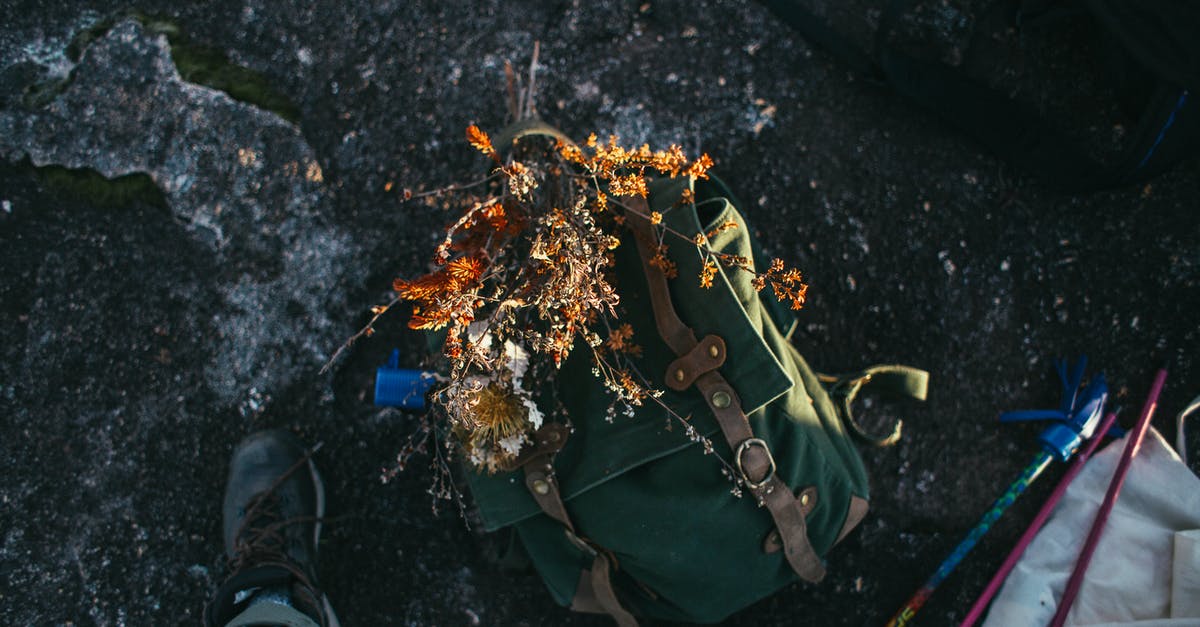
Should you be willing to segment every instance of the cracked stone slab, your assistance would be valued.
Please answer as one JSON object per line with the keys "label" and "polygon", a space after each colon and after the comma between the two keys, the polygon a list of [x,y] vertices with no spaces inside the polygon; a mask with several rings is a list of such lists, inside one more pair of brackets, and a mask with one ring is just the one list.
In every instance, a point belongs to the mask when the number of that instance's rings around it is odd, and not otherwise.
{"label": "cracked stone slab", "polygon": [[[345,331],[328,312],[341,309],[337,295],[356,247],[321,215],[332,203],[316,155],[296,126],[268,111],[232,99],[223,92],[183,81],[175,68],[165,36],[152,34],[136,21],[127,18],[85,48],[77,64],[68,69],[55,97],[40,108],[25,102],[0,111],[0,157],[15,162],[28,158],[34,164],[94,169],[108,178],[144,172],[163,190],[173,216],[214,255],[220,269],[218,278],[224,301],[215,311],[218,350],[205,372],[209,387],[226,404],[240,403],[244,414],[255,414],[276,390],[294,380],[297,371],[320,364]],[[17,81],[64,75],[65,56],[46,55],[44,50],[13,59],[1,72],[54,60],[54,66],[15,74]]]}

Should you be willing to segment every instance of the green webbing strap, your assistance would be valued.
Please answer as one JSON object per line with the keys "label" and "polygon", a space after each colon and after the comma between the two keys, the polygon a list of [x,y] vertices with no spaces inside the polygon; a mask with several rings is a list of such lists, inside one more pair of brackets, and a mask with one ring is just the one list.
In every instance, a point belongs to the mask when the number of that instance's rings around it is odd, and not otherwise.
{"label": "green webbing strap", "polygon": [[858,393],[868,386],[873,390],[894,397],[905,397],[923,401],[926,399],[929,375],[926,371],[902,365],[878,365],[866,369],[860,372],[846,375],[830,375],[818,374],[819,380],[825,384],[845,422],[855,435],[876,446],[888,446],[897,442],[901,436],[903,421],[898,419],[895,423],[890,433],[884,435],[870,434],[855,419],[852,412],[852,404]]}
{"label": "green webbing strap", "polygon": [[1177,415],[1177,434],[1176,451],[1185,465],[1188,464],[1188,457],[1186,445],[1185,428],[1185,421],[1188,416],[1200,409],[1200,396],[1197,396],[1184,410]]}

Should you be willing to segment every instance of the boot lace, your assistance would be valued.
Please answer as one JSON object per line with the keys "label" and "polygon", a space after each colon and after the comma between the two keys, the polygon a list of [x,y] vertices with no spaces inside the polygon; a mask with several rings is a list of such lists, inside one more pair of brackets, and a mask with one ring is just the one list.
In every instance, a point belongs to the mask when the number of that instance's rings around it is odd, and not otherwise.
{"label": "boot lace", "polygon": [[245,514],[236,534],[233,556],[229,561],[231,577],[248,568],[262,566],[275,566],[285,569],[295,578],[296,584],[292,590],[294,600],[314,610],[321,620],[322,626],[326,624],[319,593],[310,574],[289,556],[287,530],[292,525],[321,522],[322,518],[315,516],[299,516],[284,518],[282,514],[282,500],[277,491],[280,485],[307,462],[316,449],[308,451],[264,491],[254,496],[248,505]]}

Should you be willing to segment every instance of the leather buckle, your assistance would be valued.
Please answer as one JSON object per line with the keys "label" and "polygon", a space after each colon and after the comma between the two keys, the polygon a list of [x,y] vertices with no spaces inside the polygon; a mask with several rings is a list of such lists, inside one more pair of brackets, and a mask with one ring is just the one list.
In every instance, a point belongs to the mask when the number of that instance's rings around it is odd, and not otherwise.
{"label": "leather buckle", "polygon": [[[755,490],[760,489],[767,485],[774,476],[776,472],[776,463],[765,441],[759,438],[748,438],[741,443],[738,448],[735,455],[735,466],[742,479],[748,487]],[[760,446],[767,457],[769,468],[767,472],[761,480],[756,482],[751,480],[746,473],[743,466],[743,454],[753,446]]]}

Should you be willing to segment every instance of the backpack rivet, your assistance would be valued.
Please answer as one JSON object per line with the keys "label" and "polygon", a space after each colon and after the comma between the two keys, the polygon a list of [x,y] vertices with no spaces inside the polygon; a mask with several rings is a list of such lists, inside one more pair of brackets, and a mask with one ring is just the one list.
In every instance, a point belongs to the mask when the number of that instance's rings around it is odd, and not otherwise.
{"label": "backpack rivet", "polygon": [[715,358],[719,357],[720,351],[719,347],[714,344],[709,346],[709,350],[708,351],[711,357],[715,359]]}
{"label": "backpack rivet", "polygon": [[532,484],[532,488],[535,493],[539,495],[546,495],[550,492],[550,487],[548,482],[542,479],[537,479]]}
{"label": "backpack rivet", "polygon": [[731,396],[726,392],[722,390],[718,390],[711,395],[711,402],[714,407],[723,409],[729,407],[732,402]]}
{"label": "backpack rivet", "polygon": [[682,382],[685,378],[685,373],[683,369],[677,369],[674,376],[677,381]]}

